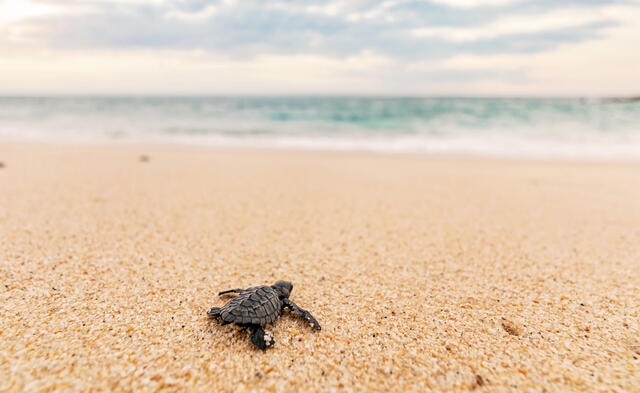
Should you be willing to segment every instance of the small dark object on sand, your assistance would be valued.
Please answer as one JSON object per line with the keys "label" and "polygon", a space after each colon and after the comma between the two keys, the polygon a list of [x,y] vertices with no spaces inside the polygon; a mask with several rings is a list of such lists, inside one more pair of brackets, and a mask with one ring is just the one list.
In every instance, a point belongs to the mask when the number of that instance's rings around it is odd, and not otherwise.
{"label": "small dark object on sand", "polygon": [[503,317],[502,320],[502,326],[505,331],[509,334],[515,336],[520,336],[522,333],[522,328],[519,324],[509,320]]}
{"label": "small dark object on sand", "polygon": [[5,166],[4,162],[1,162],[0,160],[0,169],[4,168]]}
{"label": "small dark object on sand", "polygon": [[142,162],[148,162],[149,160],[149,156],[145,155],[140,155],[139,157],[139,161]]}
{"label": "small dark object on sand", "polygon": [[309,321],[314,328],[320,331],[321,327],[315,318],[307,311],[299,307],[289,299],[292,288],[292,283],[285,281],[277,281],[273,286],[258,286],[245,289],[235,289],[219,292],[219,296],[232,293],[239,294],[221,308],[213,307],[207,312],[208,316],[213,318],[218,317],[222,319],[222,325],[233,323],[239,326],[250,328],[252,344],[263,350],[274,345],[275,341],[272,335],[263,330],[263,326],[274,322],[286,308]]}

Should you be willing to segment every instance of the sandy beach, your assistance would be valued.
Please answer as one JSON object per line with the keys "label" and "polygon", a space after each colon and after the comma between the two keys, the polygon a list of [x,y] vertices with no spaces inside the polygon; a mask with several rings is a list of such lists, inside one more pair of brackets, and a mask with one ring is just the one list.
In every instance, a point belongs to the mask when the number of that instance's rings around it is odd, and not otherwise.
{"label": "sandy beach", "polygon": [[[4,142],[0,144],[0,343],[0,391],[201,391],[205,392],[294,391],[428,391],[633,392],[640,387],[640,164],[508,161],[380,154],[218,150],[159,147],[55,146]],[[285,315],[266,329],[275,335],[276,345],[265,352],[255,349],[242,329],[207,319],[206,310],[226,302],[215,294],[221,290],[272,283],[280,278],[293,282],[292,300],[313,313],[323,327],[318,333],[295,316]]]}

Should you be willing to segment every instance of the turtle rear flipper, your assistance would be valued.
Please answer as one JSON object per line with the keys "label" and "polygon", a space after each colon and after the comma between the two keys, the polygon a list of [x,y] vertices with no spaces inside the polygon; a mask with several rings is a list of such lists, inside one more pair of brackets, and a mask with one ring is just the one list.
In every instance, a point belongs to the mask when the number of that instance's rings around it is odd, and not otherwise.
{"label": "turtle rear flipper", "polygon": [[266,350],[267,348],[272,346],[275,344],[275,340],[271,334],[264,331],[260,325],[251,325],[250,327],[251,335],[251,339],[252,343],[262,350]]}
{"label": "turtle rear flipper", "polygon": [[222,317],[221,312],[222,314],[222,308],[214,307],[207,312],[207,315],[211,318],[221,318],[222,320],[221,326],[222,325],[226,325],[232,323],[231,321],[225,321]]}

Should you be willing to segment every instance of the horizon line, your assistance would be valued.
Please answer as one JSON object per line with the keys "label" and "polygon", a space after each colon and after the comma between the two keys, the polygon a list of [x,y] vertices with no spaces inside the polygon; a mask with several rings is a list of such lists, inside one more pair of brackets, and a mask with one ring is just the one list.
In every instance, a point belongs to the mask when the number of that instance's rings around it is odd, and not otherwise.
{"label": "horizon line", "polygon": [[0,93],[0,98],[370,98],[393,99],[585,99],[616,100],[633,102],[640,101],[640,94],[618,95],[559,94],[539,95],[535,94],[529,95],[477,95],[415,94],[397,94],[389,93],[369,94],[347,93],[99,93],[95,92],[89,93]]}

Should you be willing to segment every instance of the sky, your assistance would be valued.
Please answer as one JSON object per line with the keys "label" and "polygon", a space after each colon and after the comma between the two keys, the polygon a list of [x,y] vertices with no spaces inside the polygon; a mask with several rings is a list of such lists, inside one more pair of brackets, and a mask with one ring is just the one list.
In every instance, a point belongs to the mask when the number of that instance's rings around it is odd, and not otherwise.
{"label": "sky", "polygon": [[617,96],[640,95],[640,0],[349,0],[211,0],[29,0],[0,0],[0,94],[87,94],[194,95],[299,94],[461,96]]}

